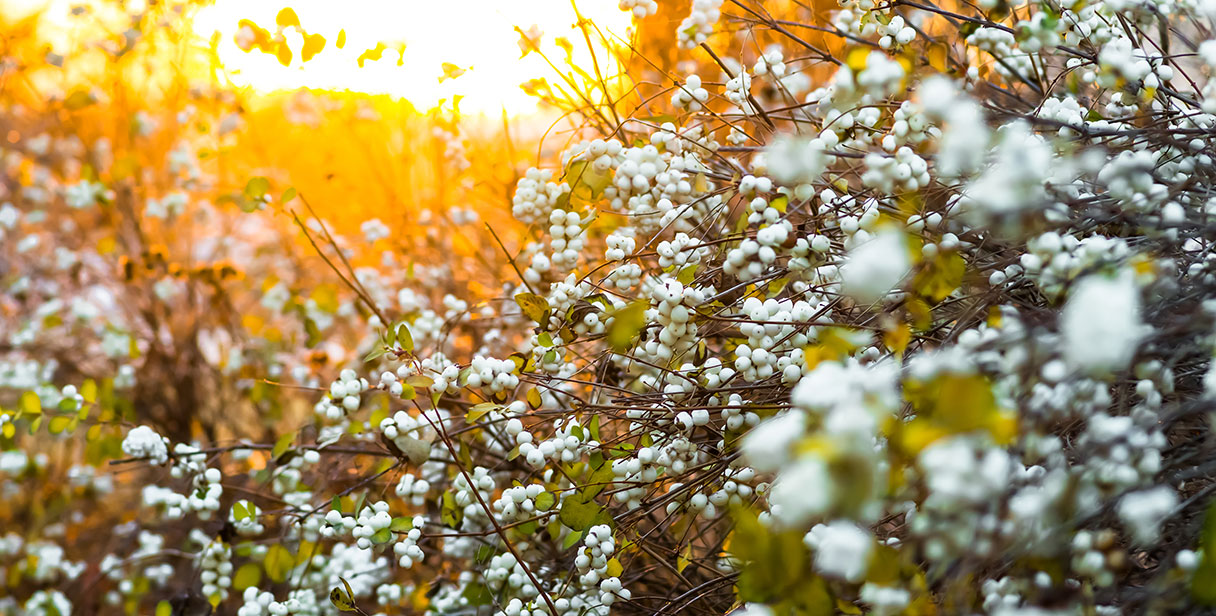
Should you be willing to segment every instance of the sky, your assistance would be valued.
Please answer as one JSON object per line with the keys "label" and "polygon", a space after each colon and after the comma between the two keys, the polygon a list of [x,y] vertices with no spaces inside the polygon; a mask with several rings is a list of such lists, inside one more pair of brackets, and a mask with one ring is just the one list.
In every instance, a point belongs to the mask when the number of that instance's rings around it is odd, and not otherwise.
{"label": "sky", "polygon": [[[535,104],[518,86],[531,78],[553,75],[553,71],[534,53],[522,59],[515,25],[525,30],[536,24],[544,33],[544,40],[550,47],[555,36],[566,36],[576,43],[576,61],[586,58],[585,45],[574,26],[576,17],[568,0],[301,0],[272,2],[241,0],[217,0],[214,6],[204,8],[196,20],[195,31],[206,38],[214,31],[221,32],[220,58],[235,83],[267,91],[313,87],[403,96],[422,109],[460,93],[462,111],[499,113],[504,105],[509,113],[518,114],[535,109]],[[294,8],[304,29],[327,37],[327,49],[310,61],[284,67],[270,54],[241,52],[234,41],[240,19],[249,19],[273,31],[275,16],[285,5]],[[630,16],[618,10],[615,2],[594,1],[579,7],[584,16],[592,19],[605,31],[624,36]],[[381,41],[405,43],[404,59],[390,49],[380,60],[358,68],[357,56]],[[468,70],[462,76],[440,82],[444,62]],[[346,46],[340,50],[334,46],[340,29],[346,32]]]}
{"label": "sky", "polygon": [[[554,37],[565,36],[574,43],[575,61],[581,66],[590,66],[586,45],[575,25],[577,18],[569,0],[217,0],[197,13],[193,29],[202,42],[219,32],[218,55],[233,84],[266,94],[304,87],[356,91],[405,97],[422,110],[461,94],[463,112],[521,115],[535,111],[535,103],[518,85],[535,77],[553,77],[553,69],[534,53],[522,59],[516,25],[526,31],[536,25],[543,33],[543,47],[556,62],[565,56],[554,44]],[[306,64],[299,61],[301,35],[289,29],[286,37],[296,57],[285,67],[271,54],[242,51],[235,42],[240,20],[248,19],[273,32],[277,13],[285,7],[293,8],[305,30],[326,37],[326,48]],[[74,5],[109,3],[113,0],[0,0],[0,8],[10,15],[43,10],[44,25],[72,27],[68,15]],[[610,0],[582,0],[578,7],[584,17],[592,19],[605,34],[625,37],[631,18]],[[360,69],[356,58],[379,42],[405,44],[404,57],[389,49],[379,61],[369,61]],[[445,62],[466,70],[460,77],[442,81]],[[340,29],[345,31],[346,43],[342,50],[335,46]],[[145,0],[125,0],[128,7],[140,7]],[[596,51],[602,63],[607,52],[600,48]]]}

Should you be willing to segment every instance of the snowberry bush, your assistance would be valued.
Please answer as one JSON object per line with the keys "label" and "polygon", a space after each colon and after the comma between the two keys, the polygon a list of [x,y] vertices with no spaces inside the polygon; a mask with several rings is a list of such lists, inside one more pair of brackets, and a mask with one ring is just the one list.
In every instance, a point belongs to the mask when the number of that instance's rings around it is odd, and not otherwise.
{"label": "snowberry bush", "polygon": [[[59,246],[68,209],[123,232],[125,185],[107,156],[90,170],[44,162],[52,144],[67,161],[104,146],[35,136],[6,146],[2,255],[15,266],[3,280],[4,337],[2,493],[20,503],[0,539],[0,613],[474,614],[497,615],[670,614],[1174,614],[1216,606],[1213,413],[1216,409],[1216,162],[1210,149],[1215,128],[1216,6],[1205,2],[956,3],[844,0],[827,15],[770,3],[694,0],[682,21],[662,22],[657,2],[621,0],[641,38],[660,25],[683,60],[677,72],[619,55],[624,74],[609,80],[584,71],[539,95],[585,122],[560,152],[519,174],[507,212],[517,224],[491,222],[485,244],[498,285],[456,290],[441,263],[350,265],[348,245],[291,192],[271,198],[271,181],[257,176],[236,198],[257,226],[278,219],[326,258],[311,274],[341,279],[339,290],[303,297],[270,256],[175,277],[152,249],[140,274],[58,286],[46,272],[91,272],[114,255],[88,246]],[[298,318],[295,344],[209,329],[178,338],[118,317],[114,297],[144,297],[154,312],[180,305],[229,279],[261,296],[242,311],[259,319]],[[193,370],[156,346],[167,341],[210,356],[208,378],[189,383],[227,396],[217,415],[253,409],[249,423],[174,419],[175,399],[133,394],[158,363]],[[171,153],[175,189],[147,203],[147,215],[170,222],[187,211],[219,216],[218,206],[191,203],[208,181],[185,143]],[[112,358],[68,368],[39,360],[69,320],[82,353]],[[108,542],[82,537],[92,506],[121,499]],[[455,177],[470,170],[457,131],[436,132]],[[369,245],[390,240],[394,230],[380,220],[352,221]],[[476,214],[459,206],[441,216],[471,233]],[[325,347],[336,362],[318,362],[308,347]],[[520,49],[542,54],[533,31]],[[275,243],[251,234],[248,247]]]}

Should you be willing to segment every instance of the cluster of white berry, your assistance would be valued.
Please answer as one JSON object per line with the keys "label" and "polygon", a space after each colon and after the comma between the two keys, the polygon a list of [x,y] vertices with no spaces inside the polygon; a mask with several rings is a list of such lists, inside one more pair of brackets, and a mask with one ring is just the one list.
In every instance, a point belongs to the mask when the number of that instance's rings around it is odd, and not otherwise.
{"label": "cluster of white berry", "polygon": [[230,508],[229,517],[229,522],[233,524],[238,535],[246,537],[250,537],[260,535],[264,530],[264,525],[259,521],[258,517],[263,511],[255,504],[246,500],[237,502],[248,514],[244,517],[238,519],[236,507]]}
{"label": "cluster of white berry", "polygon": [[723,0],[693,0],[690,14],[680,24],[677,29],[677,37],[681,48],[688,49],[694,48],[708,39],[721,15],[720,11]]}
{"label": "cluster of white berry", "polygon": [[[534,483],[526,486],[513,486],[504,490],[501,497],[493,503],[497,518],[501,521],[509,523],[530,518],[538,513],[537,500],[541,494],[547,494],[543,485]],[[553,503],[553,495],[549,494],[549,504]]]}
{"label": "cluster of white berry", "polygon": [[402,498],[414,506],[421,506],[425,504],[427,495],[431,488],[430,483],[425,479],[420,478],[411,473],[403,473],[395,488],[395,492],[397,496]]}
{"label": "cluster of white berry", "polygon": [[551,438],[540,441],[537,445],[533,443],[533,434],[522,429],[522,424],[515,424],[516,419],[512,419],[507,428],[509,434],[518,428],[515,438],[519,445],[519,451],[530,466],[537,469],[542,468],[548,460],[566,463],[572,462],[581,456],[583,448],[592,446],[587,432],[574,417],[563,423],[561,419],[555,422],[554,434]]}
{"label": "cluster of white berry", "polygon": [[199,558],[200,580],[202,584],[202,594],[209,598],[218,596],[221,601],[227,598],[232,582],[232,575],[233,567],[231,562],[232,552],[231,547],[222,541],[217,539],[208,544],[201,553]]}
{"label": "cluster of white berry", "polygon": [[685,233],[677,233],[673,239],[660,242],[656,249],[659,259],[660,267],[666,269],[670,268],[681,269],[688,266],[697,266],[707,259],[711,251],[709,247],[704,246],[700,239],[692,237]]}
{"label": "cluster of white berry", "polygon": [[897,190],[914,191],[929,184],[930,180],[927,161],[915,153],[911,147],[903,146],[898,148],[893,156],[887,156],[877,153],[867,154],[864,160],[867,169],[862,175],[862,184],[887,192]]}
{"label": "cluster of white berry", "polygon": [[394,554],[398,557],[398,565],[403,568],[409,568],[423,560],[425,556],[422,550],[417,544],[422,537],[422,530],[427,522],[425,516],[415,516],[412,520],[410,529],[403,536],[399,536],[393,547]]}
{"label": "cluster of white berry", "polygon": [[486,388],[493,394],[512,391],[519,385],[519,378],[515,373],[517,366],[512,360],[508,359],[499,360],[491,357],[475,356],[471,361],[466,383],[469,388]]}
{"label": "cluster of white berry", "polygon": [[332,420],[339,420],[347,414],[358,410],[361,402],[361,394],[369,388],[369,384],[366,379],[360,378],[354,370],[346,369],[341,371],[339,379],[332,382],[329,388],[329,396],[318,401],[314,408],[317,415]]}
{"label": "cluster of white berry", "polygon": [[618,0],[618,7],[623,11],[628,11],[632,13],[635,19],[641,19],[658,12],[658,4],[656,0]]}
{"label": "cluster of white berry", "polygon": [[130,457],[145,458],[158,464],[162,464],[168,461],[168,439],[160,435],[154,430],[147,426],[138,426],[130,431],[122,441],[122,451]]}
{"label": "cluster of white berry", "polygon": [[512,200],[512,214],[516,219],[529,224],[533,224],[548,220],[552,210],[562,197],[570,192],[570,186],[564,182],[559,184],[551,181],[553,170],[530,168],[523,177],[518,180]]}
{"label": "cluster of white berry", "polygon": [[787,68],[784,59],[784,53],[779,45],[773,45],[768,48],[765,53],[758,58],[754,64],[752,69],[753,75],[760,76],[770,75],[775,78],[780,79],[786,75]]}
{"label": "cluster of white berry", "polygon": [[687,77],[682,85],[677,85],[672,95],[671,102],[674,107],[692,112],[700,111],[709,98],[709,91],[703,87],[701,77],[693,73]]}

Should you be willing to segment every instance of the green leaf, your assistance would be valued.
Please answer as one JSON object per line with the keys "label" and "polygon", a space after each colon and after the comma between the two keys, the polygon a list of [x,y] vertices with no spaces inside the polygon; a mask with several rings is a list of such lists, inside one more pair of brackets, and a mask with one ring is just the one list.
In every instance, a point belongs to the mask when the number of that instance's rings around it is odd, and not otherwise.
{"label": "green leaf", "polygon": [[470,605],[479,606],[489,605],[493,602],[494,597],[489,588],[483,584],[477,583],[467,585],[461,596],[466,599]]}
{"label": "green leaf", "polygon": [[599,432],[600,420],[600,415],[594,414],[589,424],[588,429],[592,437],[596,441],[601,441],[600,430]]}
{"label": "green leaf", "polygon": [[394,536],[392,530],[387,527],[376,532],[370,539],[376,544],[383,544],[392,540]]}
{"label": "green leaf", "polygon": [[586,533],[584,532],[569,532],[562,542],[562,549],[565,550],[570,548],[582,541]]}
{"label": "green leaf", "polygon": [[483,565],[489,562],[494,555],[496,550],[492,545],[483,545],[478,548],[474,558],[474,562],[480,565]]}
{"label": "green leaf", "polygon": [[357,611],[361,612],[356,604],[349,584],[345,579],[340,577],[341,581],[343,582],[344,588],[335,587],[331,590],[330,595],[331,603],[341,611],[346,612]]}
{"label": "green leaf", "polygon": [[824,580],[810,570],[811,556],[802,539],[802,533],[793,530],[775,531],[759,522],[754,511],[739,508],[734,514],[736,529],[731,541],[731,554],[744,563],[737,581],[738,598],[743,601],[768,603],[782,606],[776,613],[804,614],[811,616],[828,616],[836,613],[834,599]]}
{"label": "green leaf", "polygon": [[363,358],[364,363],[368,363],[380,358],[388,353],[388,349],[380,343],[369,352]]}
{"label": "green leaf", "polygon": [[402,451],[410,462],[415,466],[421,466],[429,459],[431,451],[431,444],[423,440],[406,435],[400,436],[394,441]]}
{"label": "green leaf", "polygon": [[591,498],[580,493],[569,496],[563,500],[558,514],[559,520],[569,528],[580,531],[590,528],[598,515],[602,510],[599,504]]}
{"label": "green leaf", "polygon": [[155,616],[172,616],[173,610],[172,606],[168,600],[162,600],[157,603],[155,610]]}
{"label": "green leaf", "polygon": [[255,563],[246,563],[237,570],[233,578],[233,586],[235,590],[242,591],[248,588],[258,586],[262,576],[262,569]]}
{"label": "green leaf", "polygon": [[1200,534],[1199,541],[1199,546],[1202,550],[1202,558],[1192,577],[1191,584],[1191,595],[1198,604],[1209,606],[1216,605],[1216,502],[1208,506]]}
{"label": "green leaf", "polygon": [[262,199],[270,190],[270,183],[268,179],[264,177],[258,176],[248,180],[243,193],[245,197],[251,200],[258,201]]}
{"label": "green leaf", "polygon": [[239,522],[251,518],[252,514],[245,504],[245,501],[236,501],[232,506],[234,521]]}
{"label": "green leaf", "polygon": [[605,188],[611,184],[613,177],[611,172],[597,173],[589,160],[572,160],[568,165],[562,178],[569,183],[572,188],[571,197],[577,197],[581,200],[592,200],[598,198],[603,192]]}
{"label": "green leaf", "polygon": [[295,439],[296,435],[289,432],[289,433],[282,435],[276,442],[272,450],[272,458],[277,460],[279,458],[290,449]]}
{"label": "green leaf", "polygon": [[587,480],[584,489],[587,498],[593,498],[598,495],[604,490],[611,485],[616,476],[611,463],[600,460],[601,462],[590,475]]}
{"label": "green leaf", "polygon": [[450,528],[458,528],[464,512],[456,505],[453,493],[450,490],[443,493],[442,497],[441,516],[441,521]]}
{"label": "green leaf", "polygon": [[289,202],[294,199],[297,195],[297,190],[293,187],[288,187],[282,194],[279,200],[281,204],[285,204]]}
{"label": "green leaf", "polygon": [[535,499],[535,506],[537,510],[543,511],[547,511],[552,508],[556,501],[556,498],[552,492],[546,492],[541,492]]}
{"label": "green leaf", "polygon": [[413,528],[412,519],[405,517],[394,517],[389,528],[392,532],[407,532]]}
{"label": "green leaf", "polygon": [[395,327],[396,342],[401,349],[407,352],[412,352],[414,348],[414,343],[409,329],[406,323],[402,322]]}
{"label": "green leaf", "polygon": [[698,265],[688,265],[681,269],[676,279],[683,285],[690,285],[695,279]]}

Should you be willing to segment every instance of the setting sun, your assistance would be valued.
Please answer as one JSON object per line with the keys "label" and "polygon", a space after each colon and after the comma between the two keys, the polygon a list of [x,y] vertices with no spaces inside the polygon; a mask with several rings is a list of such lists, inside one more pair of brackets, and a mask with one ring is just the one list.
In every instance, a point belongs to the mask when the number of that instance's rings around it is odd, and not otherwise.
{"label": "setting sun", "polygon": [[[574,43],[574,61],[581,64],[588,60],[586,45],[575,25],[577,21],[572,4],[563,0],[534,0],[526,2],[505,2],[498,0],[466,0],[452,3],[381,0],[341,3],[324,0],[301,0],[287,4],[295,11],[304,30],[325,37],[325,49],[306,63],[298,58],[304,37],[293,29],[286,31],[287,43],[297,54],[286,67],[272,54],[242,51],[236,42],[242,19],[273,30],[277,13],[286,5],[281,2],[245,2],[238,0],[219,0],[199,11],[193,29],[204,40],[219,32],[218,53],[222,67],[235,84],[264,93],[306,87],[402,96],[422,110],[457,95],[465,96],[460,106],[467,111],[525,113],[535,109],[535,101],[520,90],[520,84],[532,78],[551,76],[554,70],[534,53],[522,58],[516,26],[528,32],[535,25],[543,34],[543,47],[557,49],[553,39],[565,36]],[[624,37],[630,14],[619,11],[613,3],[591,2],[578,6],[584,18],[591,19],[606,36]],[[359,64],[359,56],[383,42],[387,47],[380,59]],[[602,63],[607,51],[600,45],[595,51]],[[345,39],[341,50],[335,46],[342,31]],[[401,54],[393,47],[404,44]]]}

